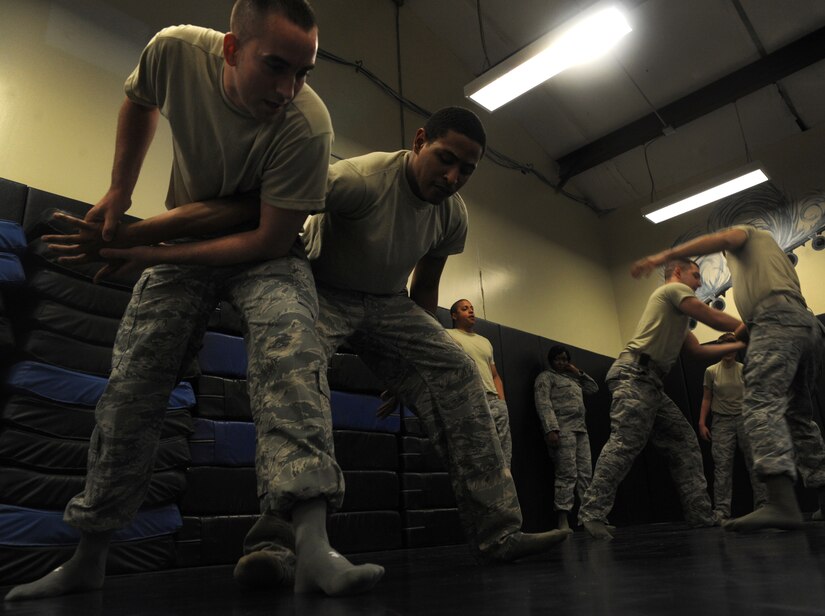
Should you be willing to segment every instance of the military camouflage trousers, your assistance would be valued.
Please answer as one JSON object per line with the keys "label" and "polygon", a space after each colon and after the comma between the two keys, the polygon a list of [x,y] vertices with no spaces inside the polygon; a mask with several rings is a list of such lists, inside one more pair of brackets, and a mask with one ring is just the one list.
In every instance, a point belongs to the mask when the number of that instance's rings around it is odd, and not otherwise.
{"label": "military camouflage trousers", "polygon": [[665,395],[660,377],[650,369],[629,361],[616,360],[607,375],[606,382],[612,394],[611,415],[611,434],[597,461],[591,484],[584,497],[579,516],[582,521],[607,521],[607,517],[613,506],[618,485],[628,473],[634,460],[649,440],[656,450],[664,455],[681,500],[685,520],[692,526],[703,526],[715,524],[696,435],[679,408]]}
{"label": "military camouflage trousers", "polygon": [[141,505],[150,480],[168,398],[182,369],[199,350],[209,316],[220,297],[232,303],[243,316],[248,363],[248,386],[257,439],[256,467],[260,493],[276,511],[289,511],[295,501],[324,496],[334,507],[342,502],[343,475],[334,460],[325,358],[316,335],[317,297],[306,257],[291,256],[250,266],[212,267],[159,265],[146,270],[137,284],[118,331],[109,383],[96,408],[97,426],[91,439],[85,490],[67,504],[65,521],[87,532],[100,532],[126,526]]}
{"label": "military camouflage trousers", "polygon": [[592,467],[589,436],[587,432],[574,432],[566,429],[562,426],[559,432],[559,442],[557,447],[548,447],[552,459],[554,463],[554,486],[555,490],[554,503],[554,510],[569,512],[574,508],[574,493],[578,495],[581,502],[590,485],[592,476]]}
{"label": "military camouflage trousers", "polygon": [[745,385],[743,408],[745,428],[751,443],[756,474],[761,478],[783,474],[795,479],[797,467],[807,487],[825,487],[825,447],[821,433],[813,418],[812,398],[821,369],[825,345],[822,328],[816,317],[795,300],[774,302],[769,308],[757,307],[753,321],[749,323],[750,339],[746,354],[743,374]]}
{"label": "military camouflage trousers", "polygon": [[744,420],[741,414],[737,415],[722,415],[713,413],[711,436],[711,451],[714,464],[714,483],[713,487],[714,501],[714,510],[719,518],[730,518],[731,510],[732,478],[735,452],[738,447],[742,452],[749,475],[753,494],[754,510],[767,502],[767,491],[764,483],[760,481],[754,472],[752,454],[749,441],[744,430]]}
{"label": "military camouflage trousers", "polygon": [[373,371],[420,419],[429,437],[449,472],[463,525],[471,545],[481,555],[493,557],[511,534],[520,529],[522,518],[514,484],[501,447],[475,364],[462,349],[458,347],[437,321],[404,294],[382,296],[319,288],[319,336],[327,354],[332,354],[345,340]]}
{"label": "military camouflage trousers", "polygon": [[509,423],[509,411],[506,401],[499,398],[497,394],[488,393],[486,394],[488,405],[492,415],[496,430],[504,456],[507,467],[510,468],[512,461],[512,440]]}

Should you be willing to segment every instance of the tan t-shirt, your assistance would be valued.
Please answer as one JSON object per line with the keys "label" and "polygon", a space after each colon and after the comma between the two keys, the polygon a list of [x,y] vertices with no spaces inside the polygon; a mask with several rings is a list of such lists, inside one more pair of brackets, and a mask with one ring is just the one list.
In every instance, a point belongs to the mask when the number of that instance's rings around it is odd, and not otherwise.
{"label": "tan t-shirt", "polygon": [[743,363],[735,362],[730,366],[726,366],[722,361],[707,368],[704,375],[704,387],[712,392],[711,410],[714,414],[731,416],[741,414],[742,406],[744,390],[743,371]]}
{"label": "tan t-shirt", "polygon": [[256,120],[229,100],[223,88],[224,59],[222,49],[223,33],[195,26],[174,26],[160,31],[150,42],[142,53],[139,63],[125,83],[126,96],[133,102],[158,108],[169,121],[173,139],[173,165],[167,202],[168,208],[191,202],[259,190],[263,202],[285,209],[319,212],[323,207],[332,135],[331,121],[324,103],[307,84],[276,120],[266,123]]}
{"label": "tan t-shirt", "polygon": [[633,337],[626,346],[625,350],[648,354],[663,370],[668,370],[676,360],[688,332],[689,317],[678,308],[685,298],[695,297],[695,293],[687,285],[677,282],[670,282],[661,286],[651,294]]}
{"label": "tan t-shirt", "polygon": [[798,277],[792,264],[784,252],[778,245],[769,232],[747,225],[739,225],[731,228],[741,230],[747,233],[749,239],[737,250],[730,250],[726,252],[727,263],[731,273],[736,306],[743,321],[748,322],[753,316],[754,310],[760,301],[773,294],[787,294],[804,302]]}
{"label": "tan t-shirt", "polygon": [[454,328],[445,330],[453,338],[474,361],[476,363],[484,388],[487,393],[498,394],[492,374],[491,365],[494,364],[494,358],[492,345],[489,340],[482,336],[474,333],[468,333],[459,329]]}
{"label": "tan t-shirt", "polygon": [[443,257],[462,252],[467,234],[467,213],[463,200],[456,194],[437,206],[421,200],[413,194],[404,172],[409,151],[391,153],[377,152],[337,162],[330,167],[325,211],[310,218],[305,229],[304,240],[315,278],[319,283],[336,288],[375,294],[394,294],[404,291],[409,274],[424,255]]}

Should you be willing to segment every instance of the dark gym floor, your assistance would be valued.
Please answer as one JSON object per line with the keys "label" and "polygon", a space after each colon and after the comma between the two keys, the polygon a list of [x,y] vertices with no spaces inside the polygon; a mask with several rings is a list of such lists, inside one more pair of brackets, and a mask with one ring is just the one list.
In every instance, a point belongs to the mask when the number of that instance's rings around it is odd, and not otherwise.
{"label": "dark gym floor", "polygon": [[[679,524],[657,524],[619,528],[613,542],[595,542],[580,530],[551,553],[514,564],[484,567],[476,565],[465,546],[372,553],[350,557],[352,561],[384,564],[388,573],[370,594],[337,599],[278,591],[247,592],[233,583],[231,566],[173,570],[108,578],[103,591],[20,604],[0,603],[0,613],[18,616],[139,615],[267,614],[271,615],[346,616],[456,614],[519,616],[529,614],[670,614],[753,616],[783,614],[825,614],[825,523],[808,522],[803,531],[742,536],[714,529],[690,530]],[[2,586],[0,596],[9,589]]]}

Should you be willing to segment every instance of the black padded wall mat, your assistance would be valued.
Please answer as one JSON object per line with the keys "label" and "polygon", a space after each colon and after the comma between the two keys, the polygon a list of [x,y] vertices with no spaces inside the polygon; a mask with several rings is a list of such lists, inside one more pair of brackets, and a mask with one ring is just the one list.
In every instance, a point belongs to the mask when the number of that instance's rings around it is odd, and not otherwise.
{"label": "black padded wall mat", "polygon": [[463,543],[465,540],[457,509],[444,509],[408,510],[403,512],[404,526],[405,547],[414,548],[444,545],[454,545]]}
{"label": "black padded wall mat", "polygon": [[104,285],[95,285],[91,281],[72,277],[42,266],[27,267],[27,287],[30,291],[43,297],[81,311],[87,311],[95,314],[117,319],[121,318],[131,297],[131,293],[125,290],[112,288]]}
{"label": "black padded wall mat", "polygon": [[384,388],[381,382],[356,354],[338,352],[330,358],[328,369],[328,382],[331,389],[351,392],[377,394],[381,393]]}
{"label": "black padded wall mat", "polygon": [[18,344],[19,349],[25,359],[33,360],[68,369],[94,375],[107,377],[111,371],[112,353],[112,347],[82,342],[72,338],[44,330],[34,329],[24,334]]}
{"label": "black padded wall mat", "polygon": [[333,435],[336,458],[341,468],[347,470],[397,470],[399,466],[399,455],[398,440],[396,434],[347,430],[333,430]]}
{"label": "black padded wall mat", "polygon": [[202,375],[195,383],[195,389],[198,402],[196,414],[201,417],[220,420],[252,421],[249,397],[245,379],[233,379],[212,375]]}
{"label": "black padded wall mat", "polygon": [[[2,407],[0,414],[4,423],[51,436],[75,439],[89,439],[95,426],[94,408],[85,406],[64,404],[31,395],[15,394],[8,397]],[[179,408],[167,410],[162,427],[161,438],[169,438],[178,435],[192,433],[192,420],[188,409]]]}
{"label": "black padded wall mat", "polygon": [[63,305],[50,300],[32,298],[31,302],[26,302],[17,319],[32,322],[32,328],[40,328],[87,343],[105,346],[111,348],[114,344],[119,322],[117,318],[96,315]]}
{"label": "black padded wall mat", "polygon": [[[5,466],[0,473],[0,502],[16,506],[53,511],[62,510],[71,498],[83,491],[85,476],[38,472],[28,469]],[[186,478],[182,471],[169,470],[153,474],[143,506],[149,508],[175,503],[185,488]]]}
{"label": "black padded wall mat", "polygon": [[0,219],[10,220],[19,224],[23,224],[27,195],[29,190],[27,186],[23,184],[0,178]]}

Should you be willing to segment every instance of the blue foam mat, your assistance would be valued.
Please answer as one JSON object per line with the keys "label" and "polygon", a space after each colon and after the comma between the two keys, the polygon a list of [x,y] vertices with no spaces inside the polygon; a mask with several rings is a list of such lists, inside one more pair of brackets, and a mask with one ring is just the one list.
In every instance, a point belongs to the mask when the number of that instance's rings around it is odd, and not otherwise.
{"label": "blue foam mat", "polygon": [[198,361],[203,374],[237,378],[246,376],[248,364],[244,340],[242,337],[223,334],[215,332],[205,332],[202,348],[198,356]]}
{"label": "blue foam mat", "polygon": [[26,278],[22,265],[18,257],[13,254],[5,252],[0,252],[0,284],[11,284],[17,285],[25,283]]}
{"label": "blue foam mat", "polygon": [[383,419],[376,417],[376,412],[383,402],[378,396],[337,391],[331,391],[331,406],[333,427],[337,429],[347,429],[396,433],[400,432],[402,416],[412,416],[412,411],[403,407],[397,409],[389,416]]}
{"label": "blue foam mat", "polygon": [[8,253],[12,253],[19,256],[23,255],[27,247],[27,243],[24,231],[21,225],[12,221],[6,220],[0,220],[0,252]]}
{"label": "blue foam mat", "polygon": [[195,418],[194,423],[194,432],[190,438],[189,442],[192,464],[203,466],[227,466],[234,467],[255,465],[255,426],[250,422],[216,421],[199,418]]}
{"label": "blue foam mat", "polygon": [[[80,531],[63,522],[63,511],[48,511],[0,504],[0,545],[26,547],[69,545],[79,543]],[[183,524],[180,512],[176,504],[159,508],[139,511],[133,521],[128,527],[114,532],[112,538],[114,542],[132,541],[174,534]]]}
{"label": "blue foam mat", "polygon": [[[9,371],[6,384],[13,391],[32,393],[40,397],[67,404],[77,404],[95,407],[106,386],[108,379],[73,371],[34,361],[23,361],[12,366]],[[169,399],[168,409],[191,408],[195,406],[196,401],[192,386],[187,383],[180,383],[173,391]]]}

